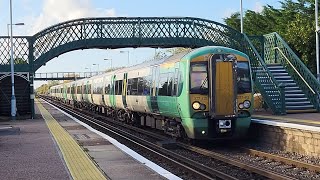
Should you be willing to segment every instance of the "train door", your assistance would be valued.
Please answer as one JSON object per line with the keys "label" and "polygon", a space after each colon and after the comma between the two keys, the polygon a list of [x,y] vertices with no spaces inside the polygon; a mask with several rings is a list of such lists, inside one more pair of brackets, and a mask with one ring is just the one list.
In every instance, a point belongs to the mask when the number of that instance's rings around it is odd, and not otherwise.
{"label": "train door", "polygon": [[154,113],[159,113],[158,102],[157,103],[158,85],[159,79],[160,67],[158,66],[154,66],[156,67],[152,67],[152,86],[150,96],[151,111]]}
{"label": "train door", "polygon": [[211,83],[211,90],[212,88],[211,97],[211,112],[214,112],[214,115],[220,117],[234,117],[236,112],[236,100],[235,85],[234,87],[235,81],[235,62],[231,59],[228,58],[229,54],[216,54],[212,56],[210,63],[211,65],[211,76],[209,77],[213,77]]}
{"label": "train door", "polygon": [[123,85],[122,90],[122,100],[124,108],[128,107],[127,106],[126,98],[127,92],[127,73],[125,73],[124,72],[123,79],[122,87]]}
{"label": "train door", "polygon": [[112,107],[116,107],[115,98],[115,89],[116,75],[112,75],[111,80],[111,93],[109,97],[110,97],[110,100]]}

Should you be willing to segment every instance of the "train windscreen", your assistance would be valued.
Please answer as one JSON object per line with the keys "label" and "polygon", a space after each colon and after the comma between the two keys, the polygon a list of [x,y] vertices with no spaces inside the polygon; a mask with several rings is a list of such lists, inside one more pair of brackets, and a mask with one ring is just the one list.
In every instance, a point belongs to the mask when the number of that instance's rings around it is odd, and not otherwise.
{"label": "train windscreen", "polygon": [[190,93],[193,94],[207,94],[208,92],[208,76],[207,71],[208,73],[207,67],[207,63],[202,62],[200,63],[191,63],[191,67],[190,84]]}
{"label": "train windscreen", "polygon": [[249,63],[245,61],[238,61],[237,66],[237,86],[238,94],[246,93],[250,93],[251,91],[251,81],[250,74]]}

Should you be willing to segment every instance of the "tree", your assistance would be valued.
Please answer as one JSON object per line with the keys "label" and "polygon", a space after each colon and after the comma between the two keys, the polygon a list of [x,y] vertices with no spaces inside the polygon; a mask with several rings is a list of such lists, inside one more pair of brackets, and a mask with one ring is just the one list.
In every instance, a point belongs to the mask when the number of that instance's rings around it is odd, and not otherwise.
{"label": "tree", "polygon": [[53,81],[48,81],[48,83],[46,84],[44,84],[37,88],[36,91],[37,94],[46,94],[50,88],[50,87],[60,84],[60,82],[55,80]]}
{"label": "tree", "polygon": [[27,61],[25,59],[21,58],[15,58],[14,60],[14,64],[27,64]]}
{"label": "tree", "polygon": [[[307,66],[311,71],[315,73],[316,68],[315,55],[315,31],[314,11],[315,7],[314,4],[314,0],[284,0],[281,2],[281,8],[277,9],[269,5],[263,7],[262,13],[255,12],[249,10],[245,12],[244,21],[244,30],[247,35],[261,35],[273,32],[277,32],[287,41],[289,45],[297,54]],[[225,23],[230,26],[240,31],[240,16],[238,12],[233,14],[229,17],[224,19]]]}

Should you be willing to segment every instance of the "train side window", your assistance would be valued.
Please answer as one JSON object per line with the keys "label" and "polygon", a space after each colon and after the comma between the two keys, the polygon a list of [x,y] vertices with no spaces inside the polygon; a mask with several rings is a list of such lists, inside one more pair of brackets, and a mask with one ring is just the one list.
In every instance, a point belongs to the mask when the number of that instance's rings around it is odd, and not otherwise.
{"label": "train side window", "polygon": [[144,84],[144,79],[141,77],[139,77],[138,80],[138,95],[143,95],[145,83]]}
{"label": "train side window", "polygon": [[94,90],[94,94],[102,94],[102,88],[103,90],[102,85],[102,83],[101,82],[97,82],[96,84],[95,82]]}
{"label": "train side window", "polygon": [[119,81],[115,81],[115,95],[121,95],[122,93],[122,80],[117,80]]}
{"label": "train side window", "polygon": [[91,94],[91,84],[89,84],[88,87],[88,94]]}
{"label": "train side window", "polygon": [[174,79],[173,75],[175,74],[171,73],[168,73],[168,85],[167,96],[173,96],[173,77]]}
{"label": "train side window", "polygon": [[131,85],[130,94],[133,95],[138,95],[138,78],[134,78],[132,79],[131,80]]}
{"label": "train side window", "polygon": [[77,86],[77,94],[81,94],[81,86]]}
{"label": "train side window", "polygon": [[117,95],[118,95],[118,91],[119,87],[118,89],[119,85],[118,87],[118,81],[115,81],[115,89],[114,94]]}
{"label": "train side window", "polygon": [[119,90],[118,95],[122,95],[122,92],[123,80],[119,80]]}
{"label": "train side window", "polygon": [[132,84],[131,86],[132,79],[128,79],[127,82],[127,95],[131,95],[131,88]]}
{"label": "train side window", "polygon": [[176,67],[173,80],[173,89],[172,96],[177,96],[178,92],[177,94],[178,88],[178,83],[179,71]]}
{"label": "train side window", "polygon": [[110,82],[107,82],[107,84],[105,88],[105,94],[110,94],[111,90],[111,87]]}
{"label": "train side window", "polygon": [[168,94],[168,73],[164,74],[160,74],[159,88],[158,93],[159,96],[167,96]]}
{"label": "train side window", "polygon": [[144,83],[143,95],[150,95],[151,81],[151,76],[145,76],[147,77],[143,77],[143,85]]}

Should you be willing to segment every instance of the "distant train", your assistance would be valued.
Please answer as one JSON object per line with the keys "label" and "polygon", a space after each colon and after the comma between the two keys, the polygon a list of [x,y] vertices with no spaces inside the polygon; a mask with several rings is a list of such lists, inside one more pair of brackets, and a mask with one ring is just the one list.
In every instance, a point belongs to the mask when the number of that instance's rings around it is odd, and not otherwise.
{"label": "distant train", "polygon": [[245,135],[250,125],[253,104],[253,95],[251,69],[248,56],[236,50],[224,47],[214,46],[208,46],[175,55],[161,60],[144,63],[131,67],[125,68],[89,78],[50,87],[49,93],[51,97],[80,108],[85,108],[128,123],[161,129],[166,133],[176,137],[205,140],[242,137]]}

